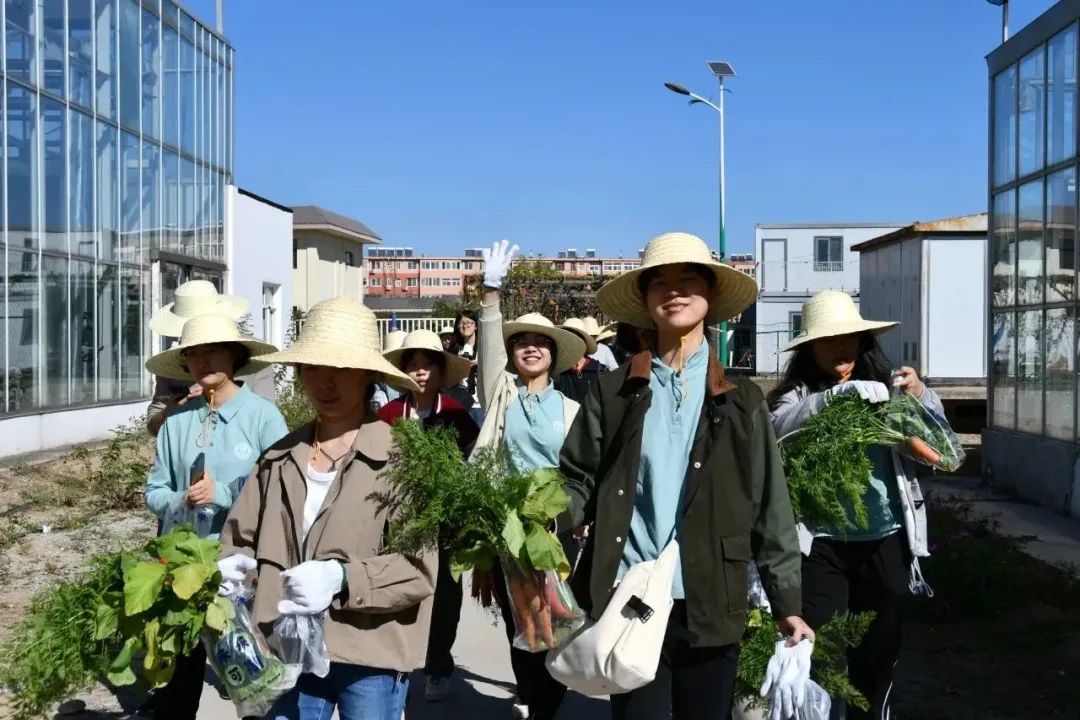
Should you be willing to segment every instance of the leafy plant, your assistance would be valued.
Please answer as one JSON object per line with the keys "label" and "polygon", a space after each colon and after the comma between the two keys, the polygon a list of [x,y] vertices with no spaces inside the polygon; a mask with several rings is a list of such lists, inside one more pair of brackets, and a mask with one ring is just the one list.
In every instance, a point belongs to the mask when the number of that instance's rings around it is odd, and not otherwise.
{"label": "leafy plant", "polygon": [[74,455],[84,466],[86,488],[95,510],[126,510],[137,509],[143,507],[145,483],[152,463],[153,442],[145,431],[145,418],[138,418],[112,430],[112,436],[95,464],[93,455],[85,452]]}
{"label": "leafy plant", "polygon": [[288,383],[281,386],[277,391],[276,404],[283,417],[290,432],[312,421],[316,413],[303,389],[292,383]]}

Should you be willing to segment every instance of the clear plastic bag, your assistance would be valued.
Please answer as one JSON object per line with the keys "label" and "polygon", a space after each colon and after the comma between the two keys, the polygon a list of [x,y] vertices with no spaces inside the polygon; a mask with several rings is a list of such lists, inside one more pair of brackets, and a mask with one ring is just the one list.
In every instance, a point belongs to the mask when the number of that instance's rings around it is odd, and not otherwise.
{"label": "clear plastic bag", "polygon": [[514,560],[505,558],[501,561],[516,632],[512,646],[530,652],[543,652],[557,647],[585,623],[585,614],[577,602],[568,584],[560,578],[555,570],[537,571],[523,567]]}
{"label": "clear plastic bag", "polygon": [[[883,420],[888,429],[909,439],[895,446],[906,458],[948,472],[957,471],[965,460],[965,453],[961,442],[945,419],[932,412],[917,399],[907,394],[899,394],[891,399],[887,405]],[[913,444],[912,439],[917,439],[929,447],[930,453],[917,442]]]}
{"label": "clear plastic bag", "polygon": [[233,596],[233,616],[227,619],[225,631],[220,633],[209,629],[205,630],[202,637],[210,666],[221,681],[230,699],[235,705],[238,717],[263,716],[268,713],[276,700],[294,687],[299,676],[298,668],[284,663],[273,654],[252,620],[241,593]]}
{"label": "clear plastic bag", "polygon": [[324,633],[324,615],[286,614],[280,616],[274,625],[273,631],[268,641],[269,648],[287,665],[299,667],[300,673],[309,673],[321,678],[326,677],[330,669],[330,658],[326,647]]}
{"label": "clear plastic bag", "polygon": [[801,706],[796,709],[795,720],[830,720],[831,699],[822,687],[812,680],[808,680],[805,691],[805,698]]}

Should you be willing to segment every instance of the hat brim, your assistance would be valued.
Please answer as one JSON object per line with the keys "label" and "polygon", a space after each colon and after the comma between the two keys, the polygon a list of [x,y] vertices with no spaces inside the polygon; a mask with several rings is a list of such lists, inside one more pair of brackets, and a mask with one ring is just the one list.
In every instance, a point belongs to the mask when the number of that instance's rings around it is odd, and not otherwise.
{"label": "hat brim", "polygon": [[594,354],[597,350],[597,340],[586,332],[570,327],[563,325],[561,328],[573,333],[583,341],[585,345],[585,354],[590,355]]}
{"label": "hat brim", "polygon": [[852,323],[838,323],[826,328],[822,328],[801,334],[791,341],[781,352],[789,352],[804,344],[820,339],[869,332],[876,336],[889,331],[899,326],[900,322],[884,322],[863,320]]}
{"label": "hat brim", "polygon": [[[503,340],[505,344],[512,336],[522,333],[530,332],[542,335],[552,340],[556,348],[556,361],[551,370],[552,375],[557,375],[571,368],[586,355],[586,347],[584,341],[576,334],[562,328],[523,322],[512,321],[503,323]],[[512,354],[508,352],[507,370],[513,373],[517,372],[513,362]]]}
{"label": "hat brim", "polygon": [[[191,381],[193,378],[183,361],[182,352],[186,349],[199,346],[197,344],[186,347],[175,347],[157,354],[148,359],[145,366],[150,373],[163,378],[174,380]],[[251,339],[243,339],[212,341],[198,344],[235,343],[246,347],[253,357],[233,374],[237,377],[251,375],[267,367],[268,363],[260,358],[255,357],[278,351],[274,345]]]}
{"label": "hat brim", "polygon": [[413,380],[387,360],[383,355],[374,350],[361,347],[329,347],[324,344],[299,339],[286,350],[272,352],[258,357],[261,362],[279,364],[325,366],[350,369],[360,369],[378,373],[387,384],[407,392],[419,392],[419,388]]}
{"label": "hat brim", "polygon": [[757,283],[749,275],[716,261],[702,262],[700,258],[688,255],[684,256],[673,256],[663,262],[640,267],[626,272],[614,278],[601,287],[596,296],[597,305],[605,317],[643,329],[655,329],[655,323],[648,311],[644,298],[638,288],[638,280],[642,273],[652,269],[671,265],[692,264],[704,267],[713,273],[715,280],[712,294],[709,300],[709,311],[706,317],[706,323],[713,324],[725,321],[737,316],[756,301],[758,293]]}
{"label": "hat brim", "polygon": [[611,323],[602,327],[600,332],[596,337],[596,341],[600,343],[615,337],[617,333],[617,323]]}
{"label": "hat brim", "polygon": [[152,318],[150,322],[150,329],[156,334],[168,337],[181,337],[185,323],[197,314],[221,314],[237,321],[247,313],[249,306],[247,300],[243,297],[228,295],[218,295],[207,298],[204,305],[200,306],[198,313],[188,316],[176,315],[173,311],[174,303],[170,303],[162,307]]}
{"label": "hat brim", "polygon": [[472,367],[472,362],[466,358],[454,354],[428,347],[404,347],[386,352],[383,356],[389,362],[404,373],[402,362],[405,353],[411,351],[424,351],[441,355],[445,361],[445,369],[443,381],[440,387],[440,391],[456,386],[470,375]]}

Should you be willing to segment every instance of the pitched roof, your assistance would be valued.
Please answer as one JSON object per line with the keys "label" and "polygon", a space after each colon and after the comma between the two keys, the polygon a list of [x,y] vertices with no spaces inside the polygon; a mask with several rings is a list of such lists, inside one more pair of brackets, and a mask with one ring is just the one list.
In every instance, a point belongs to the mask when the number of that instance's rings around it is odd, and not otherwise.
{"label": "pitched roof", "polygon": [[294,228],[305,229],[322,230],[341,235],[367,243],[376,244],[381,244],[382,239],[364,223],[313,205],[293,206]]}

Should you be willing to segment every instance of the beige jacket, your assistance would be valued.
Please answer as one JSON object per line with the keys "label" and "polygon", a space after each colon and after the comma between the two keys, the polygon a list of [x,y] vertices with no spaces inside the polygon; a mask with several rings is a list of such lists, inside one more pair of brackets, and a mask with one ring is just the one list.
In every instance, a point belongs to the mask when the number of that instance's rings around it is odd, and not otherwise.
{"label": "beige jacket", "polygon": [[408,673],[424,665],[437,567],[435,554],[417,558],[383,552],[389,517],[369,495],[387,491],[386,482],[378,475],[388,460],[392,442],[389,424],[374,419],[360,428],[353,448],[340,462],[340,468],[305,542],[302,529],[306,491],[305,471],[311,458],[314,424],[307,424],[286,436],[263,455],[232,509],[221,534],[222,557],[240,553],[258,560],[258,580],[252,615],[266,635],[278,617],[277,606],[282,594],[281,572],[308,560],[338,560],[344,564],[347,585],[328,610],[324,635],[332,661]]}

